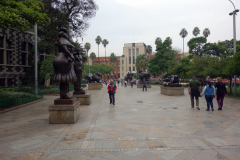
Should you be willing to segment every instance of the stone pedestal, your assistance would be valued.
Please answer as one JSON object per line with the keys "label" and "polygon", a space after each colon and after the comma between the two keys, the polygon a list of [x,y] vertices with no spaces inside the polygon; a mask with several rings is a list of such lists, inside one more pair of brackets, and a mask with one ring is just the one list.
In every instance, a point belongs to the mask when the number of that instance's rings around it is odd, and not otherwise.
{"label": "stone pedestal", "polygon": [[170,96],[179,96],[184,95],[184,87],[170,87],[160,86],[161,94],[167,95]]}
{"label": "stone pedestal", "polygon": [[91,93],[85,93],[87,94],[78,95],[74,95],[72,96],[76,97],[77,101],[79,101],[81,105],[90,105],[91,101]]}
{"label": "stone pedestal", "polygon": [[101,90],[102,86],[103,87],[102,83],[88,83],[88,90]]}
{"label": "stone pedestal", "polygon": [[84,90],[80,90],[82,91],[75,91],[74,90],[73,95],[75,95],[85,94],[87,92]]}
{"label": "stone pedestal", "polygon": [[80,115],[80,105],[79,101],[76,101],[76,98],[71,98],[73,99],[58,99],[54,100],[54,105],[50,106],[49,107],[49,124],[74,124],[78,119]]}
{"label": "stone pedestal", "polygon": [[[137,84],[137,88],[143,88],[143,84]],[[151,84],[147,84],[147,88],[151,88]]]}

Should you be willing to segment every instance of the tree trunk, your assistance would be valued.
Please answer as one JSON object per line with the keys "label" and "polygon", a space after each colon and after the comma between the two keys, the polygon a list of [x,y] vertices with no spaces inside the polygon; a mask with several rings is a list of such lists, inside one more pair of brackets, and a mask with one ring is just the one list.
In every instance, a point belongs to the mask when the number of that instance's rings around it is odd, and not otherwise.
{"label": "tree trunk", "polygon": [[107,64],[106,57],[106,46],[105,49],[105,64]]}
{"label": "tree trunk", "polygon": [[100,64],[99,55],[99,44],[98,47],[98,64]]}
{"label": "tree trunk", "polygon": [[230,92],[232,95],[232,77],[230,75],[229,79],[230,77]]}
{"label": "tree trunk", "polygon": [[[47,87],[51,86],[50,85],[50,79],[45,79],[44,85]],[[50,75],[49,74],[48,72],[46,76]]]}
{"label": "tree trunk", "polygon": [[183,39],[183,55],[184,53],[184,37]]}

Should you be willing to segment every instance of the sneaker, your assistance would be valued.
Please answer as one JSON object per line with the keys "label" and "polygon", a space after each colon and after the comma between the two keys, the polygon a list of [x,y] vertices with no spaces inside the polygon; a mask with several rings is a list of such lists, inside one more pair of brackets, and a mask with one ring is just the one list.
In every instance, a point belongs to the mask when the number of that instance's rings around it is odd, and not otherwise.
{"label": "sneaker", "polygon": [[196,108],[199,110],[201,109],[197,106]]}
{"label": "sneaker", "polygon": [[109,103],[112,104],[112,102]]}
{"label": "sneaker", "polygon": [[115,103],[112,104],[115,105]]}
{"label": "sneaker", "polygon": [[208,109],[206,109],[206,111],[211,111]]}
{"label": "sneaker", "polygon": [[214,108],[212,108],[212,111],[214,111]]}

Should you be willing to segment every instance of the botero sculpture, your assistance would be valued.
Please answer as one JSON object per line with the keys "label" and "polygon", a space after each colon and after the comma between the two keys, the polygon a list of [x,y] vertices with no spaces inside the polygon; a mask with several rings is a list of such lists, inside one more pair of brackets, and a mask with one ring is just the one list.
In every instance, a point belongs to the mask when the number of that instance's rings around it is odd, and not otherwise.
{"label": "botero sculpture", "polygon": [[77,77],[75,73],[73,63],[74,65],[75,58],[73,55],[73,51],[75,47],[68,41],[67,31],[66,28],[65,28],[61,26],[59,29],[59,38],[56,44],[56,45],[58,48],[59,52],[53,62],[54,72],[53,81],[57,83],[60,83],[60,98],[63,99],[71,99],[72,97],[69,92],[69,83],[78,81],[77,80]]}
{"label": "botero sculpture", "polygon": [[82,56],[85,56],[85,51],[81,48],[76,50],[78,51],[74,53],[73,54],[75,58],[74,65],[74,70],[76,74],[77,78],[77,80],[78,81],[74,82],[74,92],[75,90],[74,94],[77,93],[79,93],[84,90],[83,89],[81,86],[82,74],[83,58]]}
{"label": "botero sculpture", "polygon": [[93,83],[97,82],[98,83],[102,83],[100,82],[101,78],[99,78],[103,75],[102,74],[98,72],[97,72],[92,75],[94,76],[90,76],[88,74],[85,78],[89,83]]}
{"label": "botero sculpture", "polygon": [[164,86],[175,87],[182,87],[181,83],[180,85],[179,82],[178,75],[170,75],[172,76],[168,76],[166,79],[162,80],[164,81],[164,85],[163,83]]}
{"label": "botero sculpture", "polygon": [[144,70],[140,69],[139,72],[140,76],[139,77],[141,81],[142,84],[144,79],[147,81],[149,81],[150,76],[151,77],[149,73],[148,72],[144,72]]}

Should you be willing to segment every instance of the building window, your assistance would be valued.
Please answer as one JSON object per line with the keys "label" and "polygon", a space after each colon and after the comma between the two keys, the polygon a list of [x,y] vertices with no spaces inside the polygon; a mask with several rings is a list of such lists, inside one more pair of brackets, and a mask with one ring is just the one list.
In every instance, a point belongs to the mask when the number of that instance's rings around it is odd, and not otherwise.
{"label": "building window", "polygon": [[33,51],[33,45],[29,43],[25,42],[22,42],[21,47],[22,61],[22,65],[31,65],[33,61],[33,57],[28,56],[31,54],[29,53]]}
{"label": "building window", "polygon": [[26,57],[27,53],[22,53],[22,65],[26,65],[26,59],[27,55]]}
{"label": "building window", "polygon": [[122,60],[122,64],[124,64],[124,60]]}
{"label": "building window", "polygon": [[118,78],[120,78],[120,73],[118,73]]}
{"label": "building window", "polygon": [[7,85],[8,87],[12,86],[12,78],[8,78],[7,81]]}
{"label": "building window", "polygon": [[1,87],[5,87],[5,78],[0,78],[0,85]]}
{"label": "building window", "polygon": [[118,65],[120,65],[120,60],[118,60]]}
{"label": "building window", "polygon": [[131,49],[129,49],[129,64],[131,64]]}
{"label": "building window", "polygon": [[139,48],[136,48],[136,56],[140,55],[139,54]]}
{"label": "building window", "polygon": [[133,58],[133,64],[135,64],[135,55]]}
{"label": "building window", "polygon": [[0,48],[5,48],[3,47],[4,45],[4,38],[2,37],[0,37]]}
{"label": "building window", "polygon": [[122,73],[122,76],[124,76],[124,73]]}
{"label": "building window", "polygon": [[129,67],[129,71],[131,72],[131,67]]}
{"label": "building window", "polygon": [[12,64],[11,57],[12,59],[12,52],[11,51],[7,51],[7,64]]}
{"label": "building window", "polygon": [[122,67],[122,70],[124,70],[124,67]]}
{"label": "building window", "polygon": [[120,72],[120,67],[118,67],[118,72]]}
{"label": "building window", "polygon": [[3,64],[5,62],[3,61],[4,55],[4,51],[2,50],[0,50],[0,64]]}
{"label": "building window", "polygon": [[133,71],[135,71],[135,67],[133,65]]}

